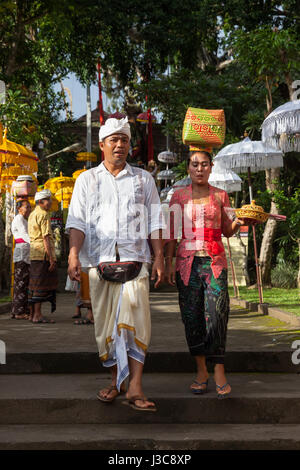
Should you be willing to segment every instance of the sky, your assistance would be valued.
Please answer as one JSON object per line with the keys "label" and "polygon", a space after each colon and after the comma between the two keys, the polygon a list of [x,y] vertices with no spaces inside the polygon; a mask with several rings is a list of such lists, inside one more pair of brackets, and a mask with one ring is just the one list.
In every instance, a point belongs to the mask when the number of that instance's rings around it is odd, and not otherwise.
{"label": "sky", "polygon": [[[74,74],[70,74],[69,77],[63,80],[63,85],[69,89],[71,93],[72,97],[72,106],[73,118],[76,119],[86,114],[86,90],[77,79]],[[98,85],[91,85],[91,109],[93,110],[97,107],[97,103],[99,94],[98,89]],[[105,94],[106,93],[102,93],[104,111],[107,107],[107,98]],[[56,84],[54,88],[55,91],[60,92],[61,88],[60,84]],[[63,121],[66,117],[65,112],[61,112],[61,118]],[[67,99],[69,103],[69,98],[66,92]]]}
{"label": "sky", "polygon": [[[84,88],[74,74],[70,74],[68,77],[63,80],[63,85],[70,90],[72,97],[72,105],[73,119],[77,119],[83,115],[85,115],[87,110],[86,107],[86,88]],[[97,106],[98,96],[99,98],[98,84],[96,85],[91,85],[91,109],[94,110]],[[103,110],[107,111],[110,105],[110,101],[102,90]],[[156,110],[154,110],[155,115],[157,123],[161,122],[162,118],[161,113]],[[63,110],[60,115],[60,120],[66,120],[66,114]],[[55,91],[60,92],[61,88],[60,84],[57,84],[53,87]],[[69,97],[66,91],[66,98],[69,103]],[[110,112],[117,111],[118,110],[114,110]]]}

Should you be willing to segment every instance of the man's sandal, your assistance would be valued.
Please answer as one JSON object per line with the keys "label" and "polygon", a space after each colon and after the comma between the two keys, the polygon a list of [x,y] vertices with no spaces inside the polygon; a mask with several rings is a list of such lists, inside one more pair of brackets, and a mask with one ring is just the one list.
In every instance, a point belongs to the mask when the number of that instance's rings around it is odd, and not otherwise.
{"label": "man's sandal", "polygon": [[136,405],[136,401],[141,401],[145,403],[146,401],[150,401],[145,397],[141,396],[134,396],[130,398],[123,402],[123,404],[127,404],[132,408],[139,411],[149,411],[156,412],[157,410],[156,406],[154,405],[150,405],[146,407],[144,407]]}
{"label": "man's sandal", "polygon": [[196,380],[193,381],[193,384],[196,384],[200,386],[205,385],[207,386],[204,388],[191,388],[190,386],[190,390],[195,394],[203,394],[208,392],[208,379],[204,382],[200,383]]}
{"label": "man's sandal", "polygon": [[38,320],[29,320],[34,324],[55,324],[55,321],[53,319],[49,319],[44,317],[42,317]]}
{"label": "man's sandal", "polygon": [[80,319],[81,318],[81,314],[76,314],[72,316],[72,319]]}
{"label": "man's sandal", "polygon": [[95,322],[87,318],[81,318],[79,319],[74,321],[74,325],[88,325],[92,324],[93,325],[94,323]]}
{"label": "man's sandal", "polygon": [[[226,393],[219,393],[217,390],[217,398],[219,399],[223,399],[228,398],[229,394],[230,396],[231,391]],[[223,386],[220,386],[216,384],[216,387],[220,390],[222,390],[228,385],[230,384],[226,382]]]}
{"label": "man's sandal", "polygon": [[[126,390],[122,389],[121,388],[120,393],[115,385],[110,385],[109,387],[98,392],[97,397],[100,401],[108,403],[110,403],[114,401],[118,395],[120,395],[126,393]],[[114,390],[117,391],[117,395],[116,393],[112,398],[106,398],[100,395],[100,392],[102,391],[102,392],[106,391],[108,395]]]}

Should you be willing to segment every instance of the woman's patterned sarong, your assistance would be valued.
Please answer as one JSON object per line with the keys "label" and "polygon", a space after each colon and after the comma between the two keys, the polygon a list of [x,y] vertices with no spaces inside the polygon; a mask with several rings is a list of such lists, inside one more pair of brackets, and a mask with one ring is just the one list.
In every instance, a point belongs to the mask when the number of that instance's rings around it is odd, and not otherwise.
{"label": "woman's patterned sarong", "polygon": [[29,314],[28,296],[29,274],[30,265],[23,261],[15,262],[14,271],[14,290],[12,306],[12,316],[19,315],[17,316],[25,315]]}
{"label": "woman's patterned sarong", "polygon": [[227,286],[227,270],[223,269],[220,275],[215,279],[211,266],[212,261],[210,257],[201,257],[195,256],[193,262],[189,282],[187,286],[183,283],[179,271],[176,272],[176,281],[179,294],[179,302],[182,318],[185,328],[186,337],[191,355],[196,356],[206,356],[207,359],[216,364],[224,364],[224,359],[228,319],[229,313],[229,298]]}

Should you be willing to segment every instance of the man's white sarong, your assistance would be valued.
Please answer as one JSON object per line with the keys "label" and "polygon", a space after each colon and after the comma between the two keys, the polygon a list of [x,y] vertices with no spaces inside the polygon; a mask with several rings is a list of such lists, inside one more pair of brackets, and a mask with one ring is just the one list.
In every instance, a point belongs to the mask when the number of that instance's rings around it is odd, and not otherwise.
{"label": "man's white sarong", "polygon": [[146,352],[150,342],[151,332],[151,323],[149,299],[149,282],[148,263],[144,263],[139,274],[135,279],[124,284],[100,280],[96,268],[90,268],[89,273],[90,293],[95,325],[95,335],[100,358],[105,367],[111,367],[117,364],[117,387],[120,392],[121,383],[129,376],[128,356],[144,364]]}

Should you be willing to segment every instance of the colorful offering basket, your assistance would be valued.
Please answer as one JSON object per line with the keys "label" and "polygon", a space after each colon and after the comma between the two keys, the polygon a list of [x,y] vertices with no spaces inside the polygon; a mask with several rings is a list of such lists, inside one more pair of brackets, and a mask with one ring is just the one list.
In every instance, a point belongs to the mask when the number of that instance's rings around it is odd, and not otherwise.
{"label": "colorful offering basket", "polygon": [[16,181],[13,181],[11,190],[13,194],[18,197],[27,197],[31,196],[31,197],[35,195],[37,189],[37,185],[36,183],[30,175],[23,175],[18,177]]}
{"label": "colorful offering basket", "polygon": [[272,218],[278,221],[285,221],[287,216],[282,215],[272,214],[264,212],[263,207],[256,205],[255,200],[252,200],[251,204],[245,205],[238,209],[228,208],[225,209],[228,215],[232,215],[233,212],[238,218],[250,221],[254,221],[258,223],[262,223],[267,222],[268,218]]}
{"label": "colorful offering basket", "polygon": [[191,150],[195,148],[195,150],[203,150],[210,151],[214,148],[218,148],[222,146],[224,142],[226,126],[224,110],[210,110],[190,107],[187,111],[184,122],[182,136],[183,143],[192,146]]}

